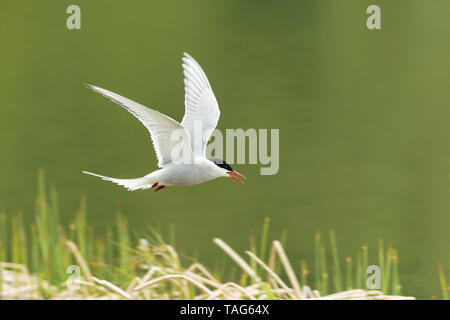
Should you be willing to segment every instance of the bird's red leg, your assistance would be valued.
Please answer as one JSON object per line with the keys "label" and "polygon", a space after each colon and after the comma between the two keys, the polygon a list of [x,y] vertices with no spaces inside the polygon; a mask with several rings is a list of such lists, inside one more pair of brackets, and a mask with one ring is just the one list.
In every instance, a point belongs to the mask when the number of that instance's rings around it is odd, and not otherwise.
{"label": "bird's red leg", "polygon": [[158,186],[158,182],[157,182],[153,184],[151,188]]}
{"label": "bird's red leg", "polygon": [[155,191],[156,192],[166,187],[165,185],[162,185],[158,187],[157,188]]}

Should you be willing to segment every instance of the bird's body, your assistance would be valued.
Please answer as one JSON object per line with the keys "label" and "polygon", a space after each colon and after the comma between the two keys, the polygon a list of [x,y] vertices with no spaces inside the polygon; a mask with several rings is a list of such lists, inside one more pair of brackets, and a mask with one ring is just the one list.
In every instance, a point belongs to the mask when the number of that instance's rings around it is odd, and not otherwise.
{"label": "bird's body", "polygon": [[208,80],[200,65],[191,57],[185,53],[183,59],[183,66],[185,78],[185,115],[181,124],[167,116],[161,113],[107,90],[92,85],[88,85],[92,90],[101,94],[122,106],[140,120],[149,130],[157,156],[160,169],[140,178],[130,179],[121,179],[108,177],[85,171],[84,173],[99,177],[105,180],[119,184],[130,190],[148,189],[156,186],[156,192],[167,186],[190,186],[202,183],[220,177],[230,177],[242,182],[239,178],[235,177],[231,173],[244,177],[243,175],[235,171],[224,161],[220,159],[206,159],[206,145],[212,132],[216,126],[220,115],[218,105]]}
{"label": "bird's body", "polygon": [[157,178],[163,185],[172,186],[190,186],[198,184],[220,177],[228,177],[228,175],[224,173],[222,169],[206,158],[201,158],[191,164],[184,164],[170,165],[162,169],[153,172]]}

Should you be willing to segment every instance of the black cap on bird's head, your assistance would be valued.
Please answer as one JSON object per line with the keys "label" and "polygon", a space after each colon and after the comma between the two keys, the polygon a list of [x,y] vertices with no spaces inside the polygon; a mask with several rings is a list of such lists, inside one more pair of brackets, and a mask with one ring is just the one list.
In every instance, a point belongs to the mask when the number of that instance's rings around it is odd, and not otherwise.
{"label": "black cap on bird's head", "polygon": [[229,171],[233,171],[232,167],[223,160],[219,158],[209,158],[207,159],[213,162],[213,163],[222,168]]}
{"label": "black cap on bird's head", "polygon": [[227,170],[226,174],[227,174],[232,178],[243,183],[245,183],[243,181],[236,177],[230,174],[232,173],[242,177],[246,179],[246,177],[242,174],[238,172],[233,170],[231,166],[224,161],[223,159],[217,158],[207,158],[219,167],[224,169]]}

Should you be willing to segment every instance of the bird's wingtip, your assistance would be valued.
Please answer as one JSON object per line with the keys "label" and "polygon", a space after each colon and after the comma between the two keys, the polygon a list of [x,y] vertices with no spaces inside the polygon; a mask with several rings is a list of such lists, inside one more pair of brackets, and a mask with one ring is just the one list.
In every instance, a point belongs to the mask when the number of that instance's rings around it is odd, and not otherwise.
{"label": "bird's wingtip", "polygon": [[97,86],[90,84],[84,83],[86,87],[94,92],[98,93],[109,98],[111,98],[105,93],[109,93],[108,92],[107,90]]}
{"label": "bird's wingtip", "polygon": [[93,85],[88,83],[84,83],[82,84],[88,88],[88,89],[95,90],[96,86]]}
{"label": "bird's wingtip", "polygon": [[187,52],[183,52],[183,58],[181,59],[187,59],[185,58],[190,59],[194,60],[191,55],[190,56]]}

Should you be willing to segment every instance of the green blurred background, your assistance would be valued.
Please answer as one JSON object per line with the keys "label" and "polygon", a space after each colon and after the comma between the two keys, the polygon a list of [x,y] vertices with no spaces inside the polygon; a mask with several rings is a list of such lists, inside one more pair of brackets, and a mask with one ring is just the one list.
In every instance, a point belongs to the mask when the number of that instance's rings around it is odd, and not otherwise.
{"label": "green blurred background", "polygon": [[[258,233],[264,217],[272,217],[271,234],[276,238],[283,227],[287,229],[289,254],[293,260],[312,257],[314,232],[336,230],[341,255],[354,254],[361,245],[368,244],[374,254],[378,238],[383,237],[398,248],[403,293],[424,297],[440,294],[437,263],[450,267],[449,215],[450,169],[449,127],[450,25],[448,18],[450,2],[446,0],[424,1],[419,0],[375,1],[364,0],[280,1],[105,1],[12,1],[0,0],[0,209],[11,213],[23,208],[26,217],[31,218],[36,191],[36,172],[41,166],[59,189],[63,219],[67,224],[73,217],[80,195],[87,195],[89,222],[100,230],[115,216],[115,200],[120,200],[122,209],[134,230],[140,231],[149,225],[166,227],[171,218],[176,222],[179,248],[188,254],[198,251],[203,261],[215,261],[220,252],[210,240],[219,236],[240,251],[247,247],[249,234]],[[83,169],[116,177],[139,177],[156,169],[156,159],[146,129],[123,109],[85,88],[82,83],[96,84],[157,109],[180,121],[184,113],[183,77],[180,60],[183,50],[193,55],[206,71],[223,112],[217,128],[280,128],[280,172],[273,176],[260,176],[258,165],[235,165],[236,169],[250,177],[244,186],[225,178],[189,188],[170,188],[156,194],[148,191],[129,192],[115,185],[81,174]],[[381,5],[382,31],[371,31],[366,28],[366,8],[371,4]],[[66,9],[71,3],[81,6],[82,29],[70,31],[66,29]]]}

